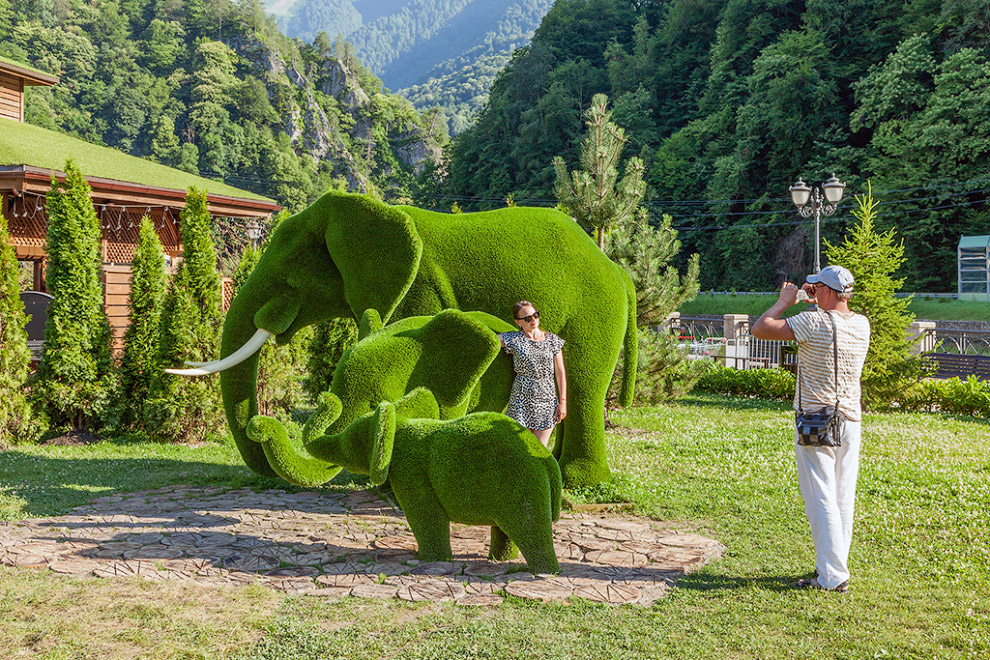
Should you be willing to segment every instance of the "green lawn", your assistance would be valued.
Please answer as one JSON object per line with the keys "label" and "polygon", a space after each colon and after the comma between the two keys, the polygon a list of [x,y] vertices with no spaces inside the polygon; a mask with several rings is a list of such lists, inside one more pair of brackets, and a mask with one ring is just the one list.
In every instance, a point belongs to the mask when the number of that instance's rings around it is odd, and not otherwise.
{"label": "green lawn", "polygon": [[[739,294],[709,295],[701,292],[696,299],[683,305],[679,310],[683,315],[702,314],[720,314],[733,313],[759,315],[766,311],[777,298],[773,295]],[[918,319],[939,320],[959,320],[990,321],[990,303],[982,302],[960,301],[949,298],[914,297],[910,309]],[[806,306],[798,304],[790,308],[783,316],[789,316],[804,310]]]}
{"label": "green lawn", "polygon": [[[610,434],[610,461],[616,476],[608,485],[569,495],[579,500],[632,500],[640,514],[689,523],[727,546],[725,557],[681,581],[671,595],[651,608],[597,606],[585,603],[542,605],[509,597],[497,610],[477,610],[449,604],[414,604],[353,599],[331,602],[282,595],[257,587],[221,590],[128,580],[66,579],[43,572],[0,568],[0,658],[236,658],[240,660],[336,658],[719,658],[773,659],[798,658],[987,658],[990,654],[990,436],[987,422],[933,415],[889,414],[867,416],[851,568],[851,591],[848,595],[800,592],[790,586],[813,568],[813,552],[797,487],[791,447],[791,414],[784,404],[706,395],[661,408],[636,408],[612,414],[620,428]],[[0,518],[58,515],[96,495],[176,483],[264,487],[282,485],[252,476],[229,445],[189,448],[141,443],[104,443],[84,448],[17,448],[0,454]]]}

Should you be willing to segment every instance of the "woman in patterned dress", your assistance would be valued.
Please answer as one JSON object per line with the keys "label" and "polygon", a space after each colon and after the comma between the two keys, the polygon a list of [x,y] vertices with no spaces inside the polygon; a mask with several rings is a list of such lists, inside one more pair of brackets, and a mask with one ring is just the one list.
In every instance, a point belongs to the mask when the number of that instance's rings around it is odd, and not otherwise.
{"label": "woman in patterned dress", "polygon": [[521,330],[500,334],[502,346],[513,358],[514,368],[516,373],[506,411],[508,416],[518,421],[534,433],[539,440],[546,446],[555,425],[566,417],[566,374],[561,350],[565,342],[558,336],[539,329],[539,313],[530,301],[517,302],[513,309],[513,318]]}

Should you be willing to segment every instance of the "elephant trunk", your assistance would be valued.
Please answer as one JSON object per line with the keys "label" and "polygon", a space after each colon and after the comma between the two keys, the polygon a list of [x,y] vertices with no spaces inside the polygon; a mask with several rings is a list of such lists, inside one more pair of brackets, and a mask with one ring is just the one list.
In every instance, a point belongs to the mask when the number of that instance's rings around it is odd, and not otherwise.
{"label": "elephant trunk", "polygon": [[[250,357],[220,373],[222,396],[229,427],[237,447],[246,465],[261,476],[278,476],[268,461],[262,445],[249,439],[246,432],[248,423],[257,413],[257,394],[256,387],[259,356],[257,351]],[[221,344],[221,356],[225,357],[237,351],[255,334],[254,315],[255,310],[248,308],[247,298],[241,291],[234,299],[226,315]]]}
{"label": "elephant trunk", "polygon": [[[268,463],[277,475],[289,482],[304,487],[317,487],[327,482],[340,472],[341,467],[322,458],[314,456],[291,441],[282,424],[275,418],[257,415],[252,417],[245,430],[248,438],[262,448]],[[332,394],[326,393],[320,397],[317,410],[306,425],[303,432],[303,443],[312,443],[315,432],[313,422],[318,426],[330,423],[340,415],[341,407],[339,399]]]}

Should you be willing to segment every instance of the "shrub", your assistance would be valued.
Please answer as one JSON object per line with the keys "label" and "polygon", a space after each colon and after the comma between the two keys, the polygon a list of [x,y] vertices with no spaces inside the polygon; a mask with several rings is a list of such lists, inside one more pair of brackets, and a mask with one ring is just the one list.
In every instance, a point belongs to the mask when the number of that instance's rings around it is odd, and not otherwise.
{"label": "shrub", "polygon": [[76,429],[93,428],[114,420],[107,419],[118,383],[112,357],[111,332],[104,308],[104,298],[100,275],[102,264],[100,225],[91,198],[91,189],[79,169],[70,160],[66,165],[66,176],[64,186],[53,177],[46,201],[48,220],[47,248],[48,258],[46,285],[53,298],[48,309],[43,356],[32,389],[32,398],[47,414],[53,426],[72,425]]}
{"label": "shrub", "polygon": [[[159,359],[161,366],[180,366],[185,361],[210,361],[216,359],[219,353],[222,313],[221,290],[215,250],[209,229],[210,220],[205,192],[191,188],[182,212],[180,227],[184,249],[180,265],[171,282],[163,305]],[[224,419],[218,380],[214,377],[189,378],[159,372],[152,383],[150,398],[143,412],[145,425],[151,435],[168,440],[201,440],[224,431]]]}
{"label": "shrub", "polygon": [[[638,334],[638,343],[636,387],[633,403],[640,405],[652,405],[678,400],[692,390],[703,376],[711,370],[713,363],[707,360],[690,360],[686,351],[678,346],[678,339],[669,333],[656,331],[651,328],[640,328]],[[623,360],[620,356],[610,387],[607,402],[611,408],[617,401],[621,384],[621,376]]]}
{"label": "shrub", "polygon": [[129,325],[124,336],[124,348],[121,364],[121,383],[119,403],[121,425],[128,426],[143,423],[142,409],[151,389],[152,382],[162,368],[158,356],[161,333],[161,316],[167,282],[163,248],[151,220],[146,216],[141,219],[138,244],[134,255],[130,299]]}
{"label": "shrub", "polygon": [[18,441],[33,439],[41,430],[39,423],[35,422],[31,407],[26,396],[26,385],[29,373],[30,356],[25,328],[28,318],[24,313],[24,307],[20,297],[20,289],[16,256],[10,242],[6,218],[0,214],[0,344],[3,348],[0,352],[0,446]]}
{"label": "shrub", "polygon": [[696,387],[697,390],[716,393],[788,401],[793,400],[795,389],[795,375],[781,368],[742,370],[731,368],[716,363],[700,379]]}
{"label": "shrub", "polygon": [[924,380],[907,390],[897,403],[905,410],[934,412],[981,417],[990,417],[990,381],[981,381],[971,374],[965,381],[957,377],[945,380]]}

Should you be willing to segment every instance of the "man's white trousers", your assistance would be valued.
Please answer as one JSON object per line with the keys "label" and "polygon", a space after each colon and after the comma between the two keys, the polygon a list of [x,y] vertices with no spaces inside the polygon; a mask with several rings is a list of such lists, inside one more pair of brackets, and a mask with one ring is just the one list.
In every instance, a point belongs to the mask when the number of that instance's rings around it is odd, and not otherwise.
{"label": "man's white trousers", "polygon": [[848,561],[852,535],[855,497],[861,439],[861,422],[850,421],[840,416],[841,447],[804,447],[796,444],[796,459],[800,488],[815,547],[818,583],[826,589],[834,589],[849,578]]}

